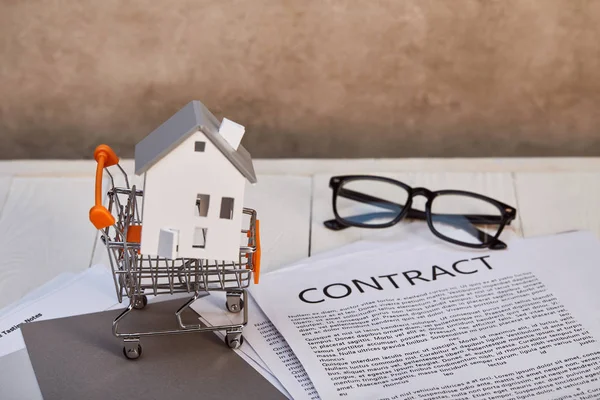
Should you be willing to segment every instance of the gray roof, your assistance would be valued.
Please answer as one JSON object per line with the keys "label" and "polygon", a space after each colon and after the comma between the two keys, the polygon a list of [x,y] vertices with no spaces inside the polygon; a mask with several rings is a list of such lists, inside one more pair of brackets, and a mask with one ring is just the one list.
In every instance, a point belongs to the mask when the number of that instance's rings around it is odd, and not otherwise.
{"label": "gray roof", "polygon": [[220,121],[200,102],[194,99],[137,144],[135,148],[135,175],[141,175],[149,169],[164,156],[198,130],[202,131],[206,136],[238,170],[245,177],[252,183],[257,183],[250,153],[240,144],[236,151],[219,133]]}

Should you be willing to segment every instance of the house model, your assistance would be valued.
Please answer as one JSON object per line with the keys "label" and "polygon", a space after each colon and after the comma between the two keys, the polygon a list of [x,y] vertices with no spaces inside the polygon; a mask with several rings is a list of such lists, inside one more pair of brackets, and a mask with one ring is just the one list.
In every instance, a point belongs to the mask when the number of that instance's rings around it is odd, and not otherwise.
{"label": "house model", "polygon": [[240,143],[245,131],[244,127],[227,119],[220,122],[200,101],[191,101],[135,146],[135,175],[144,175],[144,192],[142,210],[141,253],[145,255],[164,257],[169,259],[182,258],[221,260],[237,260],[239,256],[245,186],[247,181],[253,184],[257,182],[250,154]]}

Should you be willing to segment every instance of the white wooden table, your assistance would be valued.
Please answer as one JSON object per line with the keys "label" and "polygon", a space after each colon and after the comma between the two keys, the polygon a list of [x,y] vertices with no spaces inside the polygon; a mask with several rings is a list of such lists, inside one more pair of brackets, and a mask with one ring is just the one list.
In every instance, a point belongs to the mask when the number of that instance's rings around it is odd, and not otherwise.
{"label": "white wooden table", "polygon": [[[245,205],[256,209],[260,218],[263,253],[263,273],[307,256],[369,236],[381,234],[380,230],[350,229],[338,232],[327,231],[321,222],[332,217],[331,194],[327,180],[335,174],[383,174],[400,179],[411,185],[439,189],[463,189],[488,195],[517,208],[518,216],[507,235],[533,236],[583,228],[600,234],[600,158],[588,159],[414,159],[392,160],[255,160],[258,184],[248,188]],[[28,292],[64,271],[80,271],[96,263],[107,262],[104,248],[99,242],[97,232],[88,219],[88,213],[93,201],[93,184],[95,165],[93,161],[0,161],[0,308],[20,298]],[[16,398],[41,398],[34,374],[26,354],[22,352],[0,358],[0,387]],[[129,159],[121,163],[129,173],[134,165]]]}
{"label": "white wooden table", "polygon": [[[513,233],[520,236],[531,236],[575,229],[589,229],[600,235],[600,158],[574,159],[413,159],[391,160],[255,160],[255,166],[259,183],[248,188],[245,205],[257,209],[261,222],[263,253],[263,272],[316,253],[368,236],[377,235],[379,231],[354,229],[338,232],[327,231],[322,225],[322,221],[332,216],[331,197],[328,180],[332,175],[349,173],[382,174],[395,177],[409,184],[434,189],[453,188],[478,192],[515,206],[518,210],[518,218],[512,226]],[[107,262],[104,248],[98,241],[97,232],[87,218],[93,199],[93,184],[95,165],[94,161],[2,161],[0,167],[0,307],[11,303],[63,271],[79,271],[95,263]],[[133,166],[132,160],[120,162],[129,173]]]}

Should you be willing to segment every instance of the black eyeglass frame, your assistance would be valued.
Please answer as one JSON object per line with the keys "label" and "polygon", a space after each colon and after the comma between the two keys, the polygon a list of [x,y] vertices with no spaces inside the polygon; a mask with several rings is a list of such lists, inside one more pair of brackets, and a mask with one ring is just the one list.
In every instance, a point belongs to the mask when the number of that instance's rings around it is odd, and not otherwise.
{"label": "black eyeglass frame", "polygon": [[[434,191],[421,187],[414,188],[400,181],[386,177],[370,175],[344,175],[332,177],[329,182],[329,186],[332,190],[332,205],[335,218],[324,222],[325,226],[332,230],[340,230],[352,227],[375,229],[390,227],[398,223],[405,218],[425,220],[433,234],[443,240],[461,246],[480,249],[487,248],[495,250],[508,248],[506,244],[498,239],[500,235],[506,226],[510,224],[516,217],[517,210],[513,207],[494,199],[477,193],[459,190],[440,190]],[[401,206],[402,210],[395,218],[388,222],[379,224],[368,224],[348,221],[340,216],[337,209],[337,199],[344,185],[354,180],[367,180],[384,182],[401,187],[409,194],[405,205],[392,203]],[[489,241],[480,244],[464,242],[445,236],[436,230],[433,224],[431,208],[432,203],[435,198],[444,195],[461,195],[485,201],[497,207],[500,212],[500,216],[494,215],[462,215],[468,219],[475,219],[478,224],[499,225],[498,230],[494,236],[489,235],[481,231],[486,237],[490,237]],[[355,192],[350,196],[346,195],[341,197],[350,198],[357,201],[366,202],[371,200],[381,202],[388,201],[361,193]],[[424,212],[412,209],[413,198],[421,194],[427,199]]]}

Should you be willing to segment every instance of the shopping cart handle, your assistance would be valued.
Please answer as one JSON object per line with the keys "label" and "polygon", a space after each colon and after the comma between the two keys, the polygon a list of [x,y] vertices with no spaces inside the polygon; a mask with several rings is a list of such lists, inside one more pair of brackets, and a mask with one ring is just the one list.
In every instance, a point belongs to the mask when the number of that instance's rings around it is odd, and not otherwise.
{"label": "shopping cart handle", "polygon": [[115,152],[108,145],[101,144],[94,150],[94,157],[97,162],[95,185],[95,205],[90,209],[89,218],[93,225],[98,229],[103,229],[114,224],[115,220],[114,216],[102,205],[102,178],[104,168],[117,164],[119,159]]}
{"label": "shopping cart handle", "polygon": [[257,284],[259,283],[260,275],[261,250],[260,235],[260,221],[257,219],[255,222],[255,227],[256,235],[255,233],[256,244],[255,242],[256,248],[253,254],[254,278],[254,283]]}

